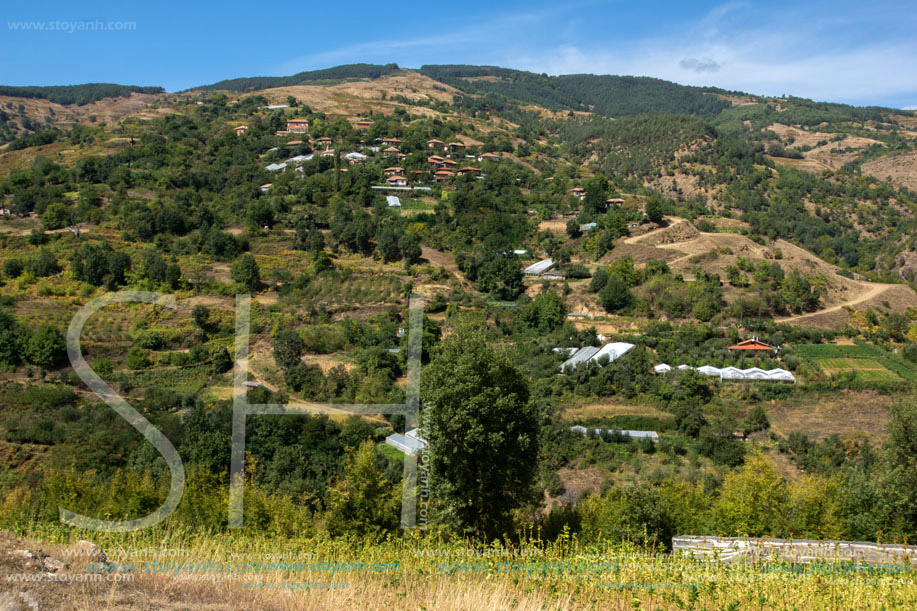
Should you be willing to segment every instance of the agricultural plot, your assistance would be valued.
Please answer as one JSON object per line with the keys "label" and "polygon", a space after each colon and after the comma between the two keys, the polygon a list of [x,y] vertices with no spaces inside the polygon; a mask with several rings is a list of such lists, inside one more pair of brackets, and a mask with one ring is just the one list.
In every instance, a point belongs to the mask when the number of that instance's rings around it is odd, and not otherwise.
{"label": "agricultural plot", "polygon": [[859,379],[866,381],[901,381],[900,377],[885,367],[879,362],[873,359],[859,358],[828,358],[824,359],[814,359],[825,373],[832,377],[844,372],[854,371]]}
{"label": "agricultural plot", "polygon": [[[110,307],[103,309],[90,317],[83,328],[82,339],[89,342],[108,342],[131,341],[130,328],[135,315],[127,311],[114,310]],[[42,302],[24,302],[17,305],[16,313],[27,327],[34,328],[44,325],[50,325],[57,328],[62,332],[66,332],[73,317],[77,310],[77,306],[46,300]]]}
{"label": "agricultural plot", "polygon": [[904,380],[917,383],[917,368],[898,356],[873,345],[863,343],[855,345],[813,344],[796,346],[795,352],[824,371],[827,375],[834,376],[844,372],[855,371],[858,378],[863,381],[890,382],[900,382]]}

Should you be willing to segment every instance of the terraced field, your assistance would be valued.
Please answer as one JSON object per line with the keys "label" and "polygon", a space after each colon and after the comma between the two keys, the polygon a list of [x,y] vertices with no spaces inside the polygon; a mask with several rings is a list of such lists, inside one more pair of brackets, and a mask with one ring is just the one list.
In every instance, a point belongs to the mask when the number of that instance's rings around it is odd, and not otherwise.
{"label": "terraced field", "polygon": [[825,373],[832,377],[843,372],[854,371],[859,379],[866,381],[901,381],[900,377],[885,367],[879,362],[873,359],[845,358],[828,358],[824,359],[816,359],[816,363],[820,366]]}
{"label": "terraced field", "polygon": [[862,381],[891,382],[917,382],[917,367],[897,355],[886,351],[876,346],[863,344],[854,345],[813,344],[796,346],[795,352],[830,376],[835,376],[844,372],[855,371],[858,379]]}

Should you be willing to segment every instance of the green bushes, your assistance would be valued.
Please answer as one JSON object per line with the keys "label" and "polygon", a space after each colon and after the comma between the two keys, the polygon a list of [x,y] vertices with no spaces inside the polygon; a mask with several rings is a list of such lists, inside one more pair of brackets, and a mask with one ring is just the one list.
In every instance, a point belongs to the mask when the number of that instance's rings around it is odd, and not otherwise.
{"label": "green bushes", "polygon": [[28,343],[27,354],[29,361],[37,365],[48,368],[52,368],[61,364],[67,359],[66,340],[58,329],[49,325],[40,326],[32,333]]}

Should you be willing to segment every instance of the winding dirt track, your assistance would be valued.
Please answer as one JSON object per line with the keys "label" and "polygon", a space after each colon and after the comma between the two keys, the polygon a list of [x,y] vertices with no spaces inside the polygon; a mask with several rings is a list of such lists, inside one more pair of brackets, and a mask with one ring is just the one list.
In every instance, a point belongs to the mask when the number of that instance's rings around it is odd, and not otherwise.
{"label": "winding dirt track", "polygon": [[667,225],[651,231],[647,233],[628,237],[623,240],[624,243],[629,244],[635,244],[651,236],[671,229],[678,225],[687,222],[684,218],[668,217],[668,216],[664,218],[670,223]]}
{"label": "winding dirt track", "polygon": [[775,323],[793,323],[805,318],[827,314],[841,310],[848,306],[854,306],[872,299],[879,296],[890,288],[899,285],[884,284],[861,282],[860,285],[869,287],[867,291],[854,298],[833,306],[817,311],[785,318],[775,319]]}

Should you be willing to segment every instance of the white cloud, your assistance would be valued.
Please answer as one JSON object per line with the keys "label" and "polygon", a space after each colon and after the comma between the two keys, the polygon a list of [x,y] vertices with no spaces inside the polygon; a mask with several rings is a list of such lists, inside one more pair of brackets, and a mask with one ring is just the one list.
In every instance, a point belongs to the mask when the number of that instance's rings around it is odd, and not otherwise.
{"label": "white cloud", "polygon": [[[832,12],[829,7],[804,4],[776,11],[765,6],[733,1],[657,34],[598,37],[578,34],[570,12],[576,8],[563,3],[522,15],[515,13],[492,16],[469,25],[439,34],[367,42],[295,58],[278,65],[273,74],[290,74],[303,70],[356,61],[391,62],[418,67],[421,63],[484,63],[552,74],[588,73],[651,76],[690,85],[711,86],[765,95],[791,94],[815,99],[867,104],[899,104],[917,95],[917,72],[912,63],[917,54],[917,38],[907,33],[907,26],[916,19],[899,11],[895,20],[878,8],[847,6]],[[874,28],[869,36],[860,34],[870,27]]]}
{"label": "white cloud", "polygon": [[[917,56],[917,40],[913,37],[884,39],[874,42],[832,39],[829,32],[822,32],[816,37],[810,27],[793,26],[786,21],[761,23],[753,27],[738,27],[735,22],[744,5],[729,4],[704,17],[678,37],[643,38],[623,49],[606,47],[563,44],[513,61],[515,67],[554,74],[584,73],[652,76],[690,85],[711,86],[766,95],[790,94],[821,100],[833,100],[867,104],[886,99],[909,97],[917,92],[917,74],[912,59]],[[730,28],[718,23],[726,15],[730,15]]]}

